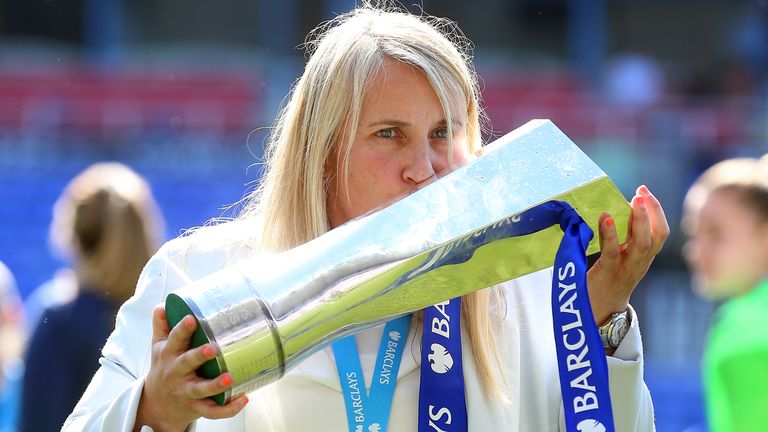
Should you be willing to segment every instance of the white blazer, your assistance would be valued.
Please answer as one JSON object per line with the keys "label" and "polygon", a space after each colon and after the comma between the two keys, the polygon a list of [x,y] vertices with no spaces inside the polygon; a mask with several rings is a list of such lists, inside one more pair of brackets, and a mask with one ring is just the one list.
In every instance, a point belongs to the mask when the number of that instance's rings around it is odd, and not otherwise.
{"label": "white blazer", "polygon": [[[168,242],[147,264],[139,281],[136,293],[119,311],[115,330],[103,348],[100,368],[64,426],[63,431],[132,432],[145,376],[150,366],[151,313],[154,306],[163,302],[168,293],[224,267],[256,255],[240,238],[249,230],[245,222],[230,222],[219,226],[202,228],[194,234]],[[505,283],[507,311],[504,327],[500,332],[509,403],[487,400],[484,395],[466,333],[462,328],[463,358],[469,431],[559,431],[565,429],[554,342],[550,303],[552,268]],[[219,420],[200,419],[189,428],[196,432],[219,431],[267,432],[288,431],[343,432],[347,426],[344,402],[331,350],[327,348],[312,355],[277,382],[252,392],[248,406],[234,418]],[[643,380],[642,346],[638,324],[635,318],[629,332],[613,356],[608,358],[609,380],[616,431],[655,431],[652,400]],[[395,432],[416,432],[420,355],[412,339],[420,337],[419,331],[411,331],[399,371],[388,430]],[[370,382],[383,326],[364,331],[356,336],[366,383]]]}

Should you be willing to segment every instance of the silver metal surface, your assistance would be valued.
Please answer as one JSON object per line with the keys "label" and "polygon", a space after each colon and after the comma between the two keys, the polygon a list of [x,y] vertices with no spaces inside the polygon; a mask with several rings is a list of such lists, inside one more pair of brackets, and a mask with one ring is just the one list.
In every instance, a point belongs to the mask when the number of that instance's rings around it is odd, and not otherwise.
{"label": "silver metal surface", "polygon": [[[381,210],[352,221],[290,251],[226,269],[174,292],[194,311],[209,339],[220,346],[218,366],[232,374],[236,385],[225,396],[229,398],[279,379],[288,369],[337,338],[448,299],[475,291],[552,265],[561,234],[558,226],[525,236],[502,236],[520,212],[552,199],[567,200],[594,229],[603,210],[613,214],[620,234],[625,232],[629,213],[627,202],[603,171],[548,120],[534,120],[488,145],[480,158]],[[441,259],[458,252],[468,257],[463,261],[442,266]],[[589,253],[598,251],[597,235],[590,246]],[[477,237],[493,239],[478,245]]]}

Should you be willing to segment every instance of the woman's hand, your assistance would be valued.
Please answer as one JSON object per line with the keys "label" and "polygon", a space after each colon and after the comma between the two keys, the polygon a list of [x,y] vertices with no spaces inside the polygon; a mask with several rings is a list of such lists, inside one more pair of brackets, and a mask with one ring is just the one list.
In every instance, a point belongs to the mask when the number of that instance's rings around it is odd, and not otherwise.
{"label": "woman's hand", "polygon": [[619,245],[614,219],[606,213],[601,216],[599,222],[599,239],[601,246],[601,256],[587,274],[587,279],[590,301],[597,326],[603,324],[612,314],[626,309],[631,295],[640,280],[646,273],[651,263],[662,247],[670,232],[669,226],[660,203],[645,185],[638,187],[636,194],[631,201],[632,208],[629,221],[627,240],[624,245]]}
{"label": "woman's hand", "polygon": [[246,396],[242,396],[222,406],[218,405],[209,397],[227,390],[233,384],[232,375],[225,373],[214,379],[210,380],[199,377],[195,372],[202,364],[216,356],[214,344],[208,344],[189,350],[191,337],[198,324],[192,315],[185,316],[171,331],[169,327],[163,305],[157,305],[153,312],[153,328],[151,366],[146,378],[137,414],[134,430],[138,431],[144,425],[152,427],[156,432],[167,431],[184,431],[192,422],[201,417],[215,419],[233,417],[249,402]]}

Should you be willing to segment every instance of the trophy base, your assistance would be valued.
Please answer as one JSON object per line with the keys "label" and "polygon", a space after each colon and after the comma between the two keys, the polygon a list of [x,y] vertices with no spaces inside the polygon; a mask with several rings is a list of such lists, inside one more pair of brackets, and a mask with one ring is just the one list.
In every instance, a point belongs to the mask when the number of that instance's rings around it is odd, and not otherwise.
{"label": "trophy base", "polygon": [[[213,342],[205,333],[203,327],[199,321],[195,312],[182,298],[175,294],[171,293],[166,297],[165,310],[167,319],[170,329],[174,328],[186,315],[192,315],[197,322],[197,326],[191,338],[190,347],[198,347],[208,343]],[[214,379],[223,373],[222,369],[217,361],[218,353],[217,357],[206,362],[196,371],[199,376],[208,379]],[[223,405],[226,401],[227,397],[225,393],[220,393],[211,397],[218,405]]]}

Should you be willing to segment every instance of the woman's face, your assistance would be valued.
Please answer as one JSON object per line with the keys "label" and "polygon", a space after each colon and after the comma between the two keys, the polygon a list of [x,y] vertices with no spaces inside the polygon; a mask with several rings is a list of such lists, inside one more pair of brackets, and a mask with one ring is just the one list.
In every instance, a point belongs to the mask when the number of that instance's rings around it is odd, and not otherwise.
{"label": "woman's face", "polygon": [[348,167],[348,183],[344,183],[342,164],[343,153],[336,158],[336,162],[330,171],[329,207],[331,227],[335,227],[404,196],[438,177],[448,173],[468,160],[465,118],[453,121],[453,167],[449,157],[448,131],[445,116],[437,96],[429,82],[422,72],[401,62],[388,59],[376,74],[364,95],[358,124],[349,155]]}
{"label": "woman's face", "polygon": [[730,191],[722,191],[711,192],[700,210],[693,218],[692,231],[685,247],[685,256],[692,270],[696,289],[703,296],[714,299],[730,297],[744,293],[756,285],[768,271],[768,223],[760,220],[755,210],[745,205],[739,196]]}

